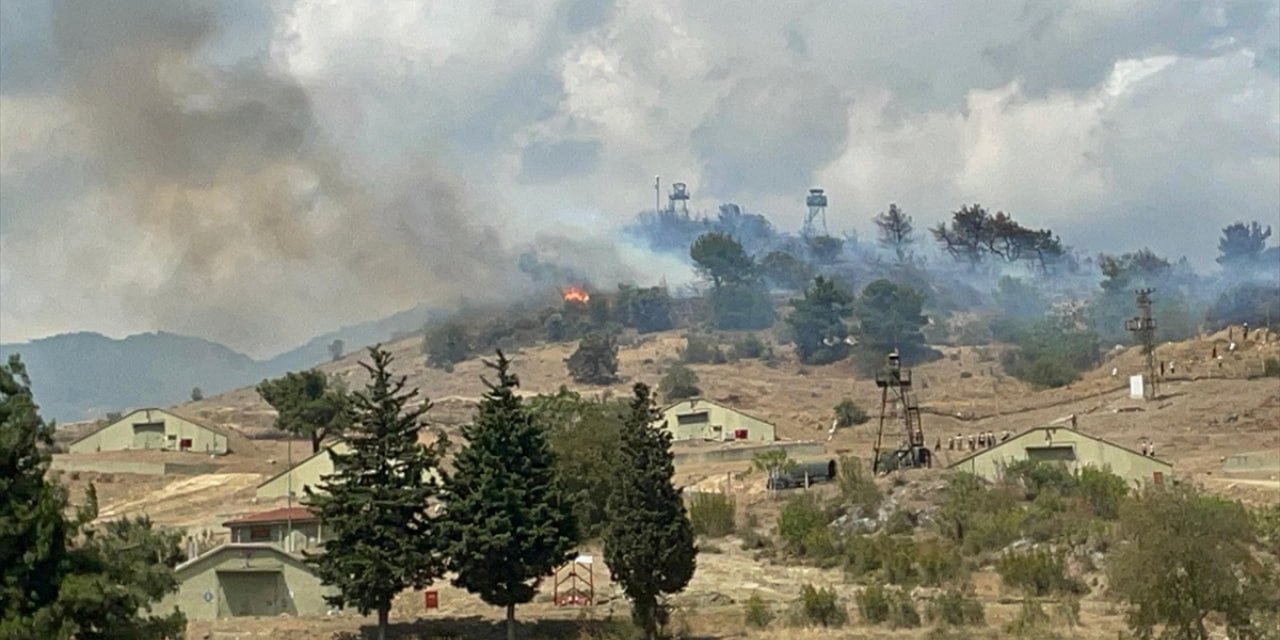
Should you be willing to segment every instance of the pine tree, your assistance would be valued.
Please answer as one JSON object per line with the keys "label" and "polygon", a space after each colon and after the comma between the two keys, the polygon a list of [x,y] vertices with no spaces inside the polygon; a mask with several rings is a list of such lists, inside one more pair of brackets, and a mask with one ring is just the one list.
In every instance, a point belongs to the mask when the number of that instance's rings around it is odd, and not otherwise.
{"label": "pine tree", "polygon": [[393,356],[377,345],[368,350],[373,364],[360,362],[371,378],[364,391],[352,394],[353,422],[346,435],[350,453],[331,452],[335,473],[323,477],[319,492],[308,488],[305,503],[320,517],[328,534],[324,552],[308,558],[325,584],[336,586],[339,594],[325,599],[337,607],[352,606],[365,615],[374,610],[378,615],[378,638],[385,638],[389,610],[394,597],[406,588],[424,588],[444,572],[443,544],[439,519],[429,515],[429,509],[439,490],[438,464],[448,443],[442,435],[431,445],[420,444],[418,437],[432,403],[425,399],[413,409],[408,406],[419,390],[405,391],[406,377],[394,377],[390,370]]}
{"label": "pine tree", "polygon": [[687,586],[696,568],[696,551],[692,526],[682,501],[681,491],[671,483],[674,471],[669,432],[654,426],[660,414],[655,407],[647,385],[636,384],[628,418],[622,432],[622,443],[618,467],[628,472],[619,475],[607,505],[607,526],[604,538],[605,557],[614,580],[622,585],[633,606],[633,619],[649,640],[657,637],[658,628],[667,623],[667,611],[658,601],[659,595],[679,592]]}
{"label": "pine tree", "polygon": [[498,374],[495,382],[484,380],[488,389],[479,405],[476,420],[461,429],[467,444],[455,455],[454,470],[445,487],[447,538],[453,543],[449,555],[449,568],[456,573],[454,584],[476,594],[491,605],[506,607],[508,640],[515,638],[515,606],[531,601],[541,580],[571,558],[577,535],[577,524],[573,512],[574,505],[556,477],[554,455],[544,432],[515,393],[519,379],[509,371],[510,362],[499,349],[496,362],[485,361]]}

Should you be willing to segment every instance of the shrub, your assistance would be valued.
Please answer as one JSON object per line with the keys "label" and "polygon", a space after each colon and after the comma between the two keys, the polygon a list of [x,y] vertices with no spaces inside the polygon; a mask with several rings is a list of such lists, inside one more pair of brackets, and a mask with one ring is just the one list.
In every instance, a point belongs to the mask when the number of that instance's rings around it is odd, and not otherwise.
{"label": "shrub", "polygon": [[699,386],[699,380],[696,373],[683,365],[677,363],[670,366],[658,385],[665,400],[672,401],[699,396],[702,392]]}
{"label": "shrub", "polygon": [[752,359],[761,358],[766,355],[766,351],[770,351],[769,346],[754,333],[750,333],[737,341],[734,345],[735,352],[738,357],[746,359]]}
{"label": "shrub", "polygon": [[576,382],[588,384],[608,384],[617,380],[617,356],[618,348],[613,336],[602,332],[596,332],[583,337],[574,353],[565,361],[571,377]]}
{"label": "shrub", "polygon": [[816,529],[826,529],[829,522],[826,512],[816,495],[811,493],[803,493],[790,498],[781,510],[778,521],[779,534],[786,550],[799,555],[805,555],[806,549],[805,544],[810,532]]}
{"label": "shrub", "polygon": [[785,472],[790,470],[795,466],[795,462],[789,459],[785,449],[771,449],[754,454],[752,460],[752,467],[757,470],[770,474],[777,472]]}
{"label": "shrub", "polygon": [[449,323],[428,331],[424,343],[424,350],[428,357],[428,365],[435,367],[439,367],[460,362],[467,358],[471,349],[465,327],[457,323]]}
{"label": "shrub", "polygon": [[882,528],[883,532],[890,535],[908,535],[914,530],[916,522],[910,512],[904,509],[895,509],[887,518]]}
{"label": "shrub", "polygon": [[757,593],[753,593],[744,603],[744,619],[746,626],[761,629],[766,627],[774,620],[774,615],[767,605],[764,603]]}
{"label": "shrub", "polygon": [[713,340],[710,336],[689,333],[685,334],[686,347],[678,352],[682,362],[690,364],[724,364],[728,359],[726,354]]}
{"label": "shrub", "polygon": [[1019,589],[1031,596],[1044,596],[1054,593],[1076,593],[1082,590],[1082,585],[1067,575],[1065,559],[1062,554],[1045,549],[1035,549],[1025,552],[1010,552],[1003,555],[996,564],[996,568],[1004,584],[1009,587]]}
{"label": "shrub", "polygon": [[859,613],[863,621],[869,624],[881,624],[889,619],[891,604],[889,595],[883,587],[877,584],[873,584],[860,591],[855,598]]}
{"label": "shrub", "polygon": [[1033,500],[1043,491],[1052,489],[1061,494],[1071,493],[1076,487],[1076,479],[1064,465],[1023,459],[1013,462],[1006,467],[1004,474],[1005,481],[1017,484],[1023,489],[1027,500]]}
{"label": "shrub", "polygon": [[1270,357],[1264,360],[1263,373],[1264,377],[1280,377],[1280,358]]}
{"label": "shrub", "polygon": [[948,626],[979,626],[985,624],[985,614],[983,606],[980,601],[954,589],[949,589],[933,599],[926,608],[926,617],[931,623]]}
{"label": "shrub", "polygon": [[839,460],[836,480],[842,500],[855,507],[860,516],[869,517],[874,514],[884,498],[874,482],[871,474],[866,471],[860,459],[853,457],[843,457]]}
{"label": "shrub", "polygon": [[699,492],[693,494],[689,507],[689,517],[695,533],[708,538],[716,538],[725,536],[733,532],[735,528],[735,502],[732,497],[719,493]]}
{"label": "shrub", "polygon": [[891,599],[889,621],[891,628],[913,628],[921,625],[921,617],[910,594],[902,590],[895,590]]}
{"label": "shrub", "polygon": [[847,612],[834,591],[826,588],[818,589],[807,583],[802,588],[800,597],[797,602],[802,621],[809,624],[816,624],[826,627],[841,627],[847,622],[848,618]]}
{"label": "shrub", "polygon": [[1016,348],[1004,352],[1001,357],[1002,366],[1009,375],[1041,387],[1060,387],[1079,379],[1079,373],[1097,364],[1099,357],[1099,337],[1092,332],[1079,330],[1059,321],[1047,320],[1035,324],[1015,336]]}
{"label": "shrub", "polygon": [[919,574],[920,580],[924,585],[936,587],[949,582],[959,582],[967,577],[963,557],[955,546],[942,540],[932,539],[917,543],[915,553],[916,560],[919,568]]}
{"label": "shrub", "polygon": [[1031,600],[1023,600],[1018,615],[1003,628],[1005,632],[1016,637],[1027,637],[1033,632],[1047,624],[1050,619],[1039,602]]}
{"label": "shrub", "polygon": [[908,538],[898,538],[884,534],[871,536],[854,536],[846,539],[844,559],[844,569],[847,578],[857,580],[872,576],[878,580],[893,584],[910,584],[917,581],[917,571],[915,566],[916,554],[915,542]]}
{"label": "shrub", "polygon": [[849,398],[845,398],[834,407],[837,425],[841,427],[849,427],[866,423],[869,419],[868,414]]}
{"label": "shrub", "polygon": [[1094,514],[1102,519],[1113,520],[1119,517],[1119,505],[1129,492],[1129,488],[1125,480],[1107,469],[1098,469],[1091,466],[1085,466],[1079,472],[1077,480],[1078,490],[1082,499],[1087,503]]}

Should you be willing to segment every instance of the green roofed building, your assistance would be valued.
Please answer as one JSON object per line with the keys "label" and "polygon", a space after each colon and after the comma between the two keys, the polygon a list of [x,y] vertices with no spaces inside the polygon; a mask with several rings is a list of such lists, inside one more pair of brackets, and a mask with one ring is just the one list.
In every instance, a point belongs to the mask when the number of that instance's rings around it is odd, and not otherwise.
{"label": "green roofed building", "polygon": [[692,440],[760,442],[772,442],[776,440],[776,430],[774,425],[730,407],[705,399],[688,399],[670,405],[661,410],[662,416],[656,424],[660,428],[664,428],[672,434],[673,441]]}
{"label": "green roofed building", "polygon": [[69,445],[69,452],[75,454],[92,453],[108,451],[147,450],[181,451],[221,455],[229,452],[227,431],[164,409],[148,408],[133,411],[122,417],[82,436]]}
{"label": "green roofed building", "polygon": [[1004,471],[1011,463],[1028,459],[1038,461],[1061,463],[1073,471],[1084,466],[1108,469],[1131,484],[1161,484],[1171,475],[1173,467],[1170,463],[1067,427],[1055,426],[1044,426],[1030,429],[991,448],[980,450],[952,464],[949,469],[972,473],[989,481],[996,482],[1002,478]]}
{"label": "green roofed building", "polygon": [[233,543],[217,547],[176,567],[175,571],[179,584],[178,590],[161,600],[157,611],[171,611],[175,606],[190,620],[209,620],[228,617],[293,615],[298,616],[322,616],[330,609],[323,597],[333,593],[301,558],[269,543]]}

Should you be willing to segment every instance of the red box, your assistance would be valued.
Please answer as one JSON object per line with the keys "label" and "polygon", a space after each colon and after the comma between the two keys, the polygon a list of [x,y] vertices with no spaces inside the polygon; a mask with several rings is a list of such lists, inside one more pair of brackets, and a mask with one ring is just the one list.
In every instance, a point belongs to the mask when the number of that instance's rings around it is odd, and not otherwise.
{"label": "red box", "polygon": [[428,590],[424,592],[424,605],[426,609],[438,609],[439,605],[439,601],[438,592],[434,590]]}

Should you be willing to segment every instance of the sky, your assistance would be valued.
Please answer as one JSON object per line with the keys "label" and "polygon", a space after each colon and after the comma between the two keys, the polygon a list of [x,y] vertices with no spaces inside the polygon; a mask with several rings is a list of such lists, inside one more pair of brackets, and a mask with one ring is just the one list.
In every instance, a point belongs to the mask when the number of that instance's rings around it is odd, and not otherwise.
{"label": "sky", "polygon": [[531,246],[594,277],[647,283],[684,274],[682,265],[612,241],[618,228],[654,201],[653,176],[688,183],[695,212],[732,200],[790,229],[800,226],[806,189],[819,184],[829,193],[828,227],[871,234],[870,217],[894,201],[927,227],[971,201],[1008,212],[1029,226],[1053,228],[1068,244],[1097,253],[1149,248],[1211,270],[1220,227],[1240,219],[1280,225],[1280,0],[739,1],[712,0],[406,1],[268,0],[6,0],[0,4],[0,340],[11,342],[82,329],[116,335],[160,329],[210,338],[259,357],[281,351],[325,331],[427,302],[494,301],[527,294],[533,285],[511,269],[517,254]]}

